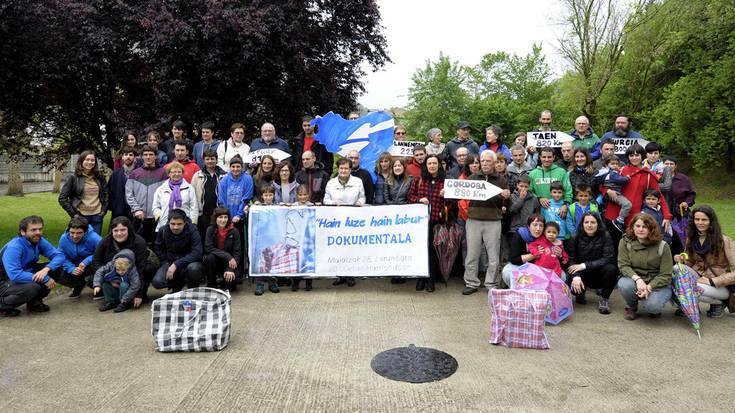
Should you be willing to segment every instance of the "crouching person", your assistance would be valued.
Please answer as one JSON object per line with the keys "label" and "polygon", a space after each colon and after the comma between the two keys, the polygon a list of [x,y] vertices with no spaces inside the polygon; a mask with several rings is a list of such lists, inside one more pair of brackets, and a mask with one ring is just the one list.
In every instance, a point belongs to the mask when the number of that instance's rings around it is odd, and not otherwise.
{"label": "crouching person", "polygon": [[234,226],[231,221],[229,209],[225,207],[216,207],[212,216],[212,223],[207,229],[204,248],[205,254],[203,260],[207,275],[207,287],[228,289],[234,291],[237,285],[236,281],[241,278],[241,270],[239,264],[242,256],[239,232]]}
{"label": "crouching person", "polygon": [[129,309],[133,306],[133,301],[141,286],[140,278],[135,266],[135,255],[130,249],[124,249],[117,253],[109,263],[99,268],[94,275],[93,285],[95,294],[99,294],[100,289],[104,295],[105,302],[99,309],[99,311],[107,311],[113,309],[115,313],[123,312]]}
{"label": "crouching person", "polygon": [[66,231],[61,235],[58,245],[58,249],[64,256],[64,261],[55,279],[58,283],[73,288],[69,298],[74,299],[78,299],[85,285],[92,285],[92,280],[94,272],[91,272],[94,253],[102,238],[94,230],[85,218],[80,216],[71,218]]}
{"label": "crouching person", "polygon": [[[9,241],[0,252],[0,316],[17,316],[20,312],[15,308],[26,303],[28,312],[47,312],[50,308],[41,301],[55,285],[55,281],[52,277],[63,261],[63,255],[49,242],[43,237],[44,222],[40,216],[29,216],[22,219],[19,225],[19,235]],[[38,263],[41,254],[50,260],[46,263]]]}
{"label": "crouching person", "polygon": [[155,249],[161,264],[153,279],[152,284],[154,288],[161,289],[167,288],[175,292],[181,291],[185,284],[190,288],[197,287],[203,277],[204,269],[202,263],[202,242],[196,226],[192,224],[183,210],[175,209],[169,213],[167,224],[158,231],[155,245]]}

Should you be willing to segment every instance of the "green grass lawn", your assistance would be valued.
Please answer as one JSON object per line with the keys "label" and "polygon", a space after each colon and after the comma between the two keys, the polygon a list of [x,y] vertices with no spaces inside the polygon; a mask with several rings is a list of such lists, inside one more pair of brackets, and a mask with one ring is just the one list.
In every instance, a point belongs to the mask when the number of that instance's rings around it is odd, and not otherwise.
{"label": "green grass lawn", "polygon": [[[0,245],[4,245],[7,241],[17,234],[19,221],[24,217],[33,214],[43,216],[45,223],[44,236],[56,245],[68,222],[69,217],[58,204],[57,199],[58,195],[50,193],[35,193],[20,197],[4,196],[0,197],[0,211],[5,211],[0,222]],[[711,205],[716,211],[723,227],[723,231],[731,237],[735,237],[735,200],[713,200],[697,199],[698,203]],[[106,232],[109,221],[108,213],[102,232]]]}

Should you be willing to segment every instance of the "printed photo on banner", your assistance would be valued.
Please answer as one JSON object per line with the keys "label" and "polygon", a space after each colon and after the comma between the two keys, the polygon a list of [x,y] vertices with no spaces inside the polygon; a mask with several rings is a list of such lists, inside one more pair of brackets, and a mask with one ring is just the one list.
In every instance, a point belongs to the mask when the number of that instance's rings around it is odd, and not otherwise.
{"label": "printed photo on banner", "polygon": [[527,145],[539,148],[544,147],[553,147],[551,148],[561,147],[562,143],[567,142],[571,142],[575,139],[570,135],[564,132],[558,131],[550,131],[546,132],[536,131],[527,132]]}
{"label": "printed photo on banner", "polygon": [[284,275],[313,274],[315,269],[314,236],[314,208],[302,207],[254,206],[250,209],[249,221],[250,251],[250,272],[251,276],[266,275]]}

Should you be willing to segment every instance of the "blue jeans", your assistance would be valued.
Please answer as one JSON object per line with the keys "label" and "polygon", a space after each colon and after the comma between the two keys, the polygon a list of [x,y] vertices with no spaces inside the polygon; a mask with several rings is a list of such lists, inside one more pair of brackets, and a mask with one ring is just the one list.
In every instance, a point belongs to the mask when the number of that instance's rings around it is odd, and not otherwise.
{"label": "blue jeans", "polygon": [[113,286],[109,281],[103,281],[102,288],[106,303],[120,303],[122,298],[128,290],[128,284],[124,282],[121,282],[118,287]]}
{"label": "blue jeans", "polygon": [[641,299],[637,297],[636,292],[637,291],[636,284],[631,278],[625,277],[621,277],[618,281],[618,288],[628,308],[637,309],[639,303],[642,304],[642,311],[651,314],[660,314],[666,303],[672,298],[672,291],[670,286],[667,286],[653,290],[647,299]]}

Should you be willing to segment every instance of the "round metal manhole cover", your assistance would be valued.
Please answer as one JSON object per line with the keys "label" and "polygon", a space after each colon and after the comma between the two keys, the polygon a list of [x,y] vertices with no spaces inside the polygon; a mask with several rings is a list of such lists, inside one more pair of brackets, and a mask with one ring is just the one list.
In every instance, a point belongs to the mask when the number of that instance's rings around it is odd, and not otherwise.
{"label": "round metal manhole cover", "polygon": [[449,354],[432,348],[419,347],[412,344],[407,347],[400,347],[384,351],[376,355],[371,362],[371,368],[378,374],[388,379],[413,383],[423,383],[441,380],[450,376],[455,373],[458,367],[458,361]]}

